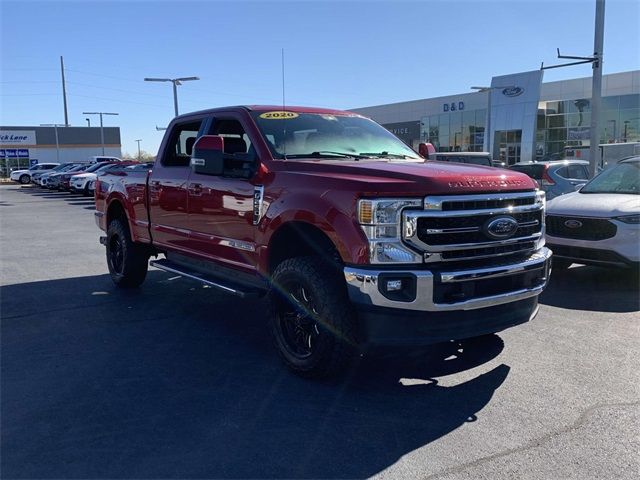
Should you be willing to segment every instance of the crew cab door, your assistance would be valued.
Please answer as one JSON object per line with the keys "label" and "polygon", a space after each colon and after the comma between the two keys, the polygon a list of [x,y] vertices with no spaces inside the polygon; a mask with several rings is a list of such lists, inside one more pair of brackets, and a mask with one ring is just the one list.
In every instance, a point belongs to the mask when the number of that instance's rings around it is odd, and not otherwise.
{"label": "crew cab door", "polygon": [[254,193],[258,187],[252,181],[255,174],[258,160],[246,129],[238,115],[230,114],[217,114],[207,122],[206,134],[222,136],[224,140],[224,154],[225,170],[222,175],[209,175],[192,172],[188,184],[189,208],[189,223],[191,227],[191,235],[190,248],[224,265],[231,267],[239,267],[249,272],[255,271],[256,261],[256,250],[254,238],[253,213]]}
{"label": "crew cab door", "polygon": [[150,230],[154,243],[171,247],[181,250],[189,250],[190,230],[188,208],[189,199],[187,185],[190,173],[190,160],[191,150],[198,136],[202,123],[203,118],[187,120],[173,125],[163,141],[159,157],[156,161],[149,179],[148,187]]}

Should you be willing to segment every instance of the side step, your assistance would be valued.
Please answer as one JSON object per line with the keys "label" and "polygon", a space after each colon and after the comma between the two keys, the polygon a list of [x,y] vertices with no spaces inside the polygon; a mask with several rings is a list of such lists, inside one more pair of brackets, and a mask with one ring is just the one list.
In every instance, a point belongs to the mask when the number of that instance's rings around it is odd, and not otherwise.
{"label": "side step", "polygon": [[235,295],[242,298],[257,298],[265,294],[261,290],[247,286],[243,286],[227,282],[220,278],[212,275],[204,273],[167,259],[161,259],[159,260],[150,260],[149,265],[167,272],[188,278],[199,282],[227,293]]}

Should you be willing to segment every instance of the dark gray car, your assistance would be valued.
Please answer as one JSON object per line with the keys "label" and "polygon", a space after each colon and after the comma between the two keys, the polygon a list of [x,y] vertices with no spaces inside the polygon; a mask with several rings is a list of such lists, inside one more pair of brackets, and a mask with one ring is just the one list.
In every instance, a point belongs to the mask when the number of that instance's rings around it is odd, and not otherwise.
{"label": "dark gray car", "polygon": [[537,181],[542,189],[546,192],[547,200],[561,195],[575,191],[579,186],[585,184],[589,178],[589,163],[586,161],[574,160],[560,160],[562,161],[518,163],[509,168],[526,174]]}

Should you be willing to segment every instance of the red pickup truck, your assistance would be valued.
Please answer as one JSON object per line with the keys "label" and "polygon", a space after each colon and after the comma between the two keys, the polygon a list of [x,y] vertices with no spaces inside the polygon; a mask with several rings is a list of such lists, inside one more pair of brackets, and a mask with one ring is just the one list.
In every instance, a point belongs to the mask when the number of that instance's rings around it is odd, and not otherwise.
{"label": "red pickup truck", "polygon": [[243,298],[267,296],[268,319],[274,342],[285,363],[300,375],[319,376],[338,372],[368,344],[416,345],[486,335],[528,321],[537,313],[537,298],[549,280],[551,252],[544,246],[544,194],[528,176],[510,170],[425,160],[384,128],[369,119],[350,112],[300,107],[243,106],[206,110],[179,116],[169,124],[152,171],[134,170],[96,182],[96,222],[107,235],[102,237],[111,278],[119,287],[137,287],[144,281],[148,265],[190,278]]}

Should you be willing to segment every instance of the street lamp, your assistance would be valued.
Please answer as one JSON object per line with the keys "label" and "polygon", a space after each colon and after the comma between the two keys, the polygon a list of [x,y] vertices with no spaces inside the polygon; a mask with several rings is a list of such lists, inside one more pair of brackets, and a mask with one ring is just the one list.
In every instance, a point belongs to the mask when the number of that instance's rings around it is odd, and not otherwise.
{"label": "street lamp", "polygon": [[100,119],[101,144],[102,146],[102,155],[105,155],[104,130],[103,127],[103,115],[111,115],[115,116],[119,115],[118,113],[100,112],[83,112],[84,115],[99,115]]}
{"label": "street lamp", "polygon": [[59,141],[58,132],[58,127],[64,127],[68,125],[62,124],[40,124],[40,126],[47,127],[54,127],[55,132],[56,150],[56,158],[58,163],[60,163]]}
{"label": "street lamp", "polygon": [[484,92],[488,92],[488,99],[487,120],[485,129],[486,133],[485,136],[487,139],[487,149],[491,154],[493,158],[493,144],[491,136],[491,99],[492,91],[497,89],[502,90],[502,89],[515,88],[513,85],[507,85],[505,86],[497,86],[481,87],[475,86],[469,87],[473,90],[476,90],[481,93]]}
{"label": "street lamp", "polygon": [[90,127],[91,127],[90,118],[85,118],[86,122],[87,122],[87,126]]}
{"label": "street lamp", "polygon": [[142,139],[136,139],[135,142],[137,142],[138,152],[138,160],[139,162],[141,158],[140,141],[141,143]]}
{"label": "street lamp", "polygon": [[172,79],[166,78],[144,78],[144,81],[157,82],[171,82],[173,86],[174,106],[175,116],[178,116],[177,86],[182,84],[182,82],[187,81],[192,81],[199,80],[199,77],[184,77]]}

